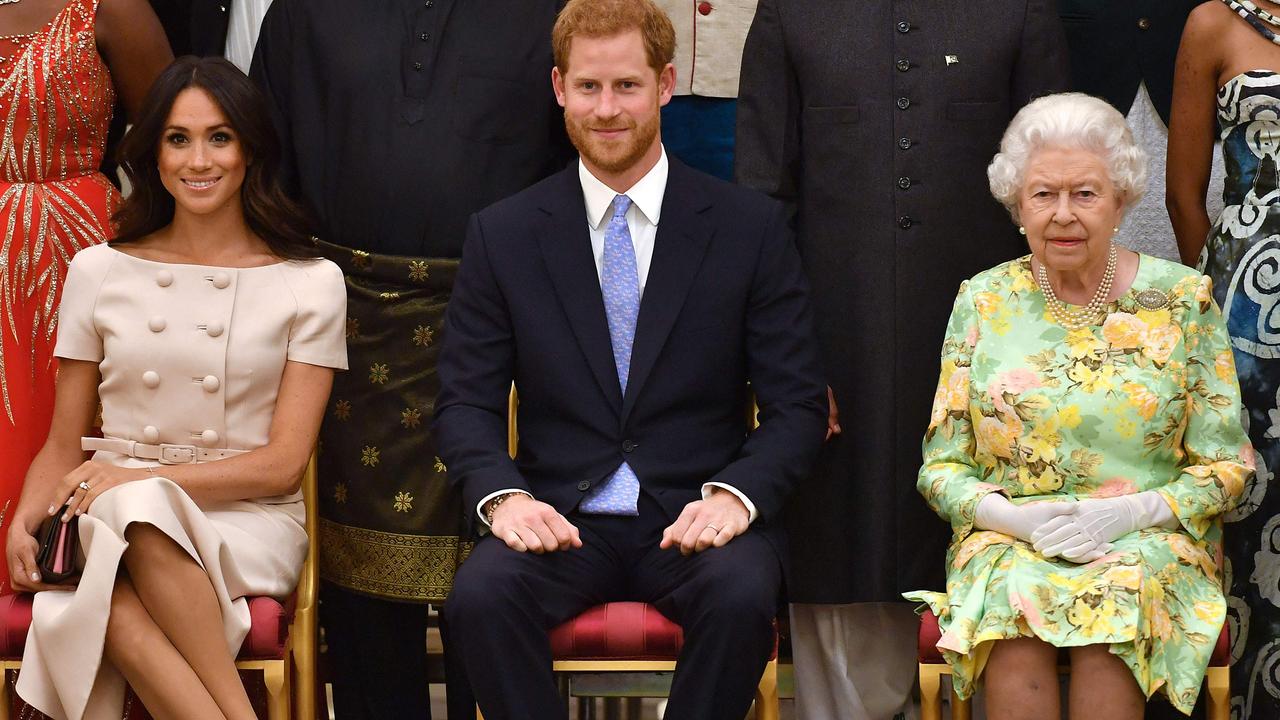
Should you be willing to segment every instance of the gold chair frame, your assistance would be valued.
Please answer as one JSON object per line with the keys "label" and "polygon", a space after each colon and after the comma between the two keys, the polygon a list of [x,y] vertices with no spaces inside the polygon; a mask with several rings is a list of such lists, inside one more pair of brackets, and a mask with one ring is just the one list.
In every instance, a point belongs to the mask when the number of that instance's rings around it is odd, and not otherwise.
{"label": "gold chair frame", "polygon": [[[308,549],[296,593],[296,607],[282,656],[278,659],[241,660],[236,662],[236,669],[262,671],[267,694],[267,720],[314,720],[316,716],[316,644],[317,640],[318,532],[317,459],[314,452],[301,479],[306,511],[306,529],[309,540]],[[0,720],[10,720],[11,700],[7,672],[21,670],[21,660],[1,660],[0,665]]]}
{"label": "gold chair frame", "polygon": [[[663,660],[562,660],[553,662],[553,672],[566,674],[599,673],[666,673],[675,671],[676,662]],[[755,720],[779,720],[779,706],[777,657],[767,663],[755,693]],[[518,397],[514,383],[509,396],[508,419],[508,449],[512,459],[516,456],[518,441],[517,417]],[[754,403],[748,417],[753,428],[755,425]],[[483,720],[483,716],[477,707],[476,720]]]}

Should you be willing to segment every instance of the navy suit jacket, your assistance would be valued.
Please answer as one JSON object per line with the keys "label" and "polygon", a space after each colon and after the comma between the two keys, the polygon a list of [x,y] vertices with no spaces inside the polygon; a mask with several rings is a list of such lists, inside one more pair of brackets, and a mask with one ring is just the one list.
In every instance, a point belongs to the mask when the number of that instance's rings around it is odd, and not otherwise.
{"label": "navy suit jacket", "polygon": [[[433,428],[452,483],[461,485],[469,516],[483,497],[504,488],[521,488],[566,514],[625,460],[634,468],[643,488],[674,520],[686,504],[699,498],[704,481],[721,481],[743,492],[757,507],[760,525],[771,526],[792,486],[807,475],[824,439],[827,412],[825,383],[820,372],[806,284],[782,205],[758,193],[719,181],[672,160],[652,260],[640,307],[626,395],[620,391],[576,164],[470,218],[462,260],[447,314],[438,369],[441,384]],[[508,392],[513,379],[519,392],[519,453],[514,462],[507,454]],[[745,414],[751,391],[760,407],[760,427],[748,435]]]}

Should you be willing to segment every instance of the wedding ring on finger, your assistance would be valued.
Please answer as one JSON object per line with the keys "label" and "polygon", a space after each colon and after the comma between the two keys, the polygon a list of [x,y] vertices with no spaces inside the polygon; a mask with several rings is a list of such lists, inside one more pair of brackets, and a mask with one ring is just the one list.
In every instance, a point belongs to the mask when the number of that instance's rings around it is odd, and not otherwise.
{"label": "wedding ring on finger", "polygon": [[91,489],[87,481],[82,481],[78,484],[78,488],[87,492]]}
{"label": "wedding ring on finger", "polygon": [[706,529],[711,529],[717,533],[720,531],[720,528],[710,524],[706,524]]}

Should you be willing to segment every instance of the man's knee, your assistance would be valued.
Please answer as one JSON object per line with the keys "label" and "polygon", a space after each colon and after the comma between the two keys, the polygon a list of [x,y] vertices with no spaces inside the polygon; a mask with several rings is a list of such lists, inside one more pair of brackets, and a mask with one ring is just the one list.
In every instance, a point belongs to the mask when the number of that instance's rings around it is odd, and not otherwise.
{"label": "man's knee", "polygon": [[[705,619],[714,624],[733,628],[739,631],[772,636],[773,624],[778,610],[781,579],[781,568],[773,552],[757,553],[748,559],[739,552],[738,557],[706,558],[715,561],[704,563],[694,581],[694,594],[706,614]],[[728,547],[705,551],[711,553],[722,552]]]}
{"label": "man's knee", "polygon": [[489,623],[512,610],[518,610],[530,600],[521,591],[521,563],[525,558],[503,546],[501,542],[489,540],[481,543],[459,569],[454,579],[452,590],[443,607],[445,621],[455,628],[465,628],[475,623]]}

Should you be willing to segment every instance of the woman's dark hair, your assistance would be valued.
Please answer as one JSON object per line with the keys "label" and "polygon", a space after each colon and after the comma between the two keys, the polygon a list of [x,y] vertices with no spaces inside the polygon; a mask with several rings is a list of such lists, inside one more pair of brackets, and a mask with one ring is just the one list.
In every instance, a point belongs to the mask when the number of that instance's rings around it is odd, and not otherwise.
{"label": "woman's dark hair", "polygon": [[160,181],[157,153],[176,97],[184,90],[197,87],[209,94],[222,111],[238,138],[246,163],[245,177],[240,190],[245,221],[252,232],[265,241],[274,255],[288,260],[317,257],[314,244],[310,242],[310,223],[302,207],[287,195],[280,180],[281,152],[265,99],[252,82],[231,63],[223,58],[184,56],[174,61],[156,79],[133,126],[120,143],[117,155],[133,189],[113,218],[118,227],[113,245],[134,242],[170,224],[174,216],[175,200]]}

